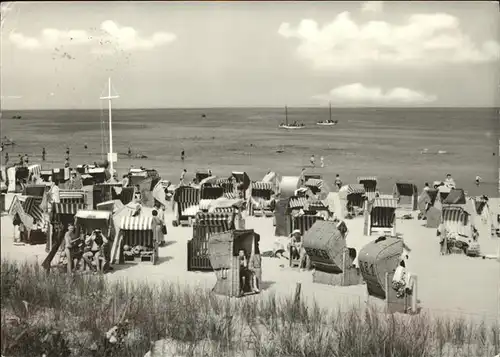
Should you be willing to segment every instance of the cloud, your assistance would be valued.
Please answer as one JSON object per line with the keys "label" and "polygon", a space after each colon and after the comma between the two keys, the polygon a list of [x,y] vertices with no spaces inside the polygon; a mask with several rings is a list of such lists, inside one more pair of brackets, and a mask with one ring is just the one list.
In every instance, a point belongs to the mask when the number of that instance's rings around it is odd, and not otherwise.
{"label": "cloud", "polygon": [[395,25],[382,21],[370,21],[359,25],[352,20],[349,12],[343,12],[330,22],[321,27],[315,20],[303,19],[298,26],[294,27],[287,23],[282,23],[278,30],[279,35],[287,39],[292,39],[300,41],[296,52],[300,58],[310,61],[315,68],[320,69],[376,64],[424,65],[444,63],[477,63],[494,61],[500,59],[500,45],[492,40],[476,45],[470,38],[461,31],[459,21],[456,17],[444,13],[428,14],[416,14],[409,16],[405,24],[401,25]]}
{"label": "cloud", "polygon": [[384,92],[381,87],[367,87],[360,83],[354,83],[337,87],[326,94],[317,95],[312,98],[321,101],[330,101],[337,104],[362,105],[411,105],[431,103],[437,100],[436,96],[427,94],[419,91],[415,91],[407,88],[397,87]]}
{"label": "cloud", "polygon": [[383,1],[367,1],[362,4],[361,11],[364,12],[375,12],[373,13],[381,12],[383,9]]}
{"label": "cloud", "polygon": [[151,36],[147,37],[140,36],[136,29],[129,27],[123,27],[110,20],[102,22],[99,30],[90,31],[82,30],[63,30],[48,28],[43,30],[38,37],[30,37],[18,32],[12,32],[9,36],[9,40],[16,46],[21,49],[31,50],[40,49],[53,49],[60,46],[74,46],[87,44],[92,46],[92,52],[111,53],[117,50],[125,51],[148,50],[170,43],[176,39],[176,35],[168,32],[155,32]]}

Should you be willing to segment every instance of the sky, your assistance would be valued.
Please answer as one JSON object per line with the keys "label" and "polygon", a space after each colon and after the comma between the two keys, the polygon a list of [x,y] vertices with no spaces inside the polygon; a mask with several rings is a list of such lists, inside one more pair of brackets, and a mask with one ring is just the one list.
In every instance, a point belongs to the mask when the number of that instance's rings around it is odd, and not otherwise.
{"label": "sky", "polygon": [[336,107],[500,107],[500,14],[498,2],[488,1],[320,2],[300,2],[76,2],[2,3],[1,60],[0,80],[3,109],[76,109],[99,108],[107,104],[98,98],[106,93],[108,76],[112,78],[113,94],[121,96],[112,103],[117,108],[224,107],[317,107],[331,105]]}

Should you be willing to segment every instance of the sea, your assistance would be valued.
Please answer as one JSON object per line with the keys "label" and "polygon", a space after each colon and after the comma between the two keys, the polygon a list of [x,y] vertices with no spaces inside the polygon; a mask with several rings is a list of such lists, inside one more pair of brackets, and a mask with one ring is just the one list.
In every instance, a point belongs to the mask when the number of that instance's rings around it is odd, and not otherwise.
{"label": "sea", "polygon": [[[499,169],[499,108],[450,108],[332,109],[332,119],[339,121],[335,127],[316,126],[316,122],[330,118],[328,108],[288,108],[288,122],[304,123],[305,129],[290,131],[277,128],[286,119],[282,108],[207,108],[203,109],[113,109],[112,128],[114,151],[119,154],[115,167],[120,176],[132,167],[156,168],[162,177],[177,183],[184,167],[191,176],[198,170],[211,169],[218,177],[227,177],[234,171],[246,171],[252,180],[259,181],[270,169],[283,176],[298,176],[303,168],[321,175],[332,188],[337,173],[344,183],[356,183],[359,176],[377,176],[381,193],[392,193],[395,182],[414,182],[420,191],[425,182],[442,181],[449,172],[459,186],[474,196],[485,194],[491,197],[498,197]],[[9,155],[10,162],[17,161],[20,154],[28,154],[32,163],[41,163],[44,169],[63,167],[66,148],[70,148],[71,166],[102,161],[108,151],[108,111],[99,110],[54,110],[4,111],[1,120],[1,136],[14,140],[16,146],[5,146],[0,162],[5,165],[5,153]],[[145,155],[143,159],[126,156],[129,147],[133,154]],[[479,187],[474,184],[476,176],[483,178]],[[316,167],[310,165],[310,156],[315,155]],[[42,161],[42,148],[47,149],[46,161]],[[181,150],[185,152],[185,161],[181,160]],[[324,167],[319,166],[323,156]]]}

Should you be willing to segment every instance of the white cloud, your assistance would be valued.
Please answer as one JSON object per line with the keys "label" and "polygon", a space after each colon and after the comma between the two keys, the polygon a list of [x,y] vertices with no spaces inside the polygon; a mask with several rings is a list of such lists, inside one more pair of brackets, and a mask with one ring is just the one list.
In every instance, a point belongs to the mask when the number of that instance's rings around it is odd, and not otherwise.
{"label": "white cloud", "polygon": [[358,105],[411,105],[431,103],[437,100],[436,96],[427,94],[422,92],[400,87],[393,88],[384,92],[382,88],[378,87],[367,87],[360,83],[354,83],[337,87],[326,94],[317,95],[312,98],[322,101],[330,101],[337,104]]}
{"label": "white cloud", "polygon": [[35,37],[30,37],[18,32],[12,32],[9,36],[10,41],[20,49],[34,50],[35,49],[53,49],[59,46],[72,46],[86,44],[92,45],[92,52],[111,53],[117,50],[124,51],[147,50],[170,43],[176,39],[176,34],[165,32],[156,32],[147,37],[140,36],[134,28],[130,27],[123,27],[108,19],[101,24],[99,33],[94,33],[83,30],[61,30],[49,28],[43,30],[39,36]]}
{"label": "white cloud", "polygon": [[500,45],[492,40],[477,45],[465,34],[461,31],[459,22],[456,17],[444,13],[411,15],[403,25],[395,25],[382,21],[370,21],[359,25],[351,19],[349,12],[342,12],[332,21],[321,27],[315,20],[303,19],[298,26],[294,27],[287,23],[282,23],[278,30],[279,34],[287,39],[294,39],[300,41],[296,52],[300,57],[311,62],[316,69],[354,66],[355,65],[384,64],[424,65],[440,63],[488,62],[498,60],[500,56]]}
{"label": "white cloud", "polygon": [[361,11],[364,12],[375,12],[373,13],[381,12],[383,9],[383,1],[367,1],[362,4]]}

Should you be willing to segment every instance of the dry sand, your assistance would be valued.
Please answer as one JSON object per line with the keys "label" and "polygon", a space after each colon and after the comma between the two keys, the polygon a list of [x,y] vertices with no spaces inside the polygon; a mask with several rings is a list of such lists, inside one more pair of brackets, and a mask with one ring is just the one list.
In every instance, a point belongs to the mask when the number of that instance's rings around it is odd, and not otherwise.
{"label": "dry sand", "polygon": [[[498,261],[457,255],[441,256],[435,229],[424,228],[422,220],[397,220],[397,232],[402,233],[405,241],[412,250],[408,264],[409,270],[418,276],[418,294],[423,310],[435,315],[448,314],[460,314],[467,318],[484,319],[491,321],[499,319],[500,273],[500,265]],[[159,249],[160,263],[156,266],[146,263],[115,265],[115,271],[106,275],[109,280],[125,279],[150,283],[172,282],[191,286],[200,285],[211,289],[215,282],[215,274],[208,272],[187,272],[187,242],[192,236],[192,228],[172,227],[171,223],[172,219],[171,212],[167,212],[166,221],[168,225],[167,246]],[[367,297],[365,285],[341,287],[313,284],[311,272],[302,272],[288,267],[287,262],[274,258],[263,258],[263,295],[273,293],[281,296],[293,293],[297,281],[302,283],[303,296],[310,301],[314,298],[321,307],[336,309],[339,306],[366,306]],[[32,246],[19,246],[13,244],[13,230],[12,221],[9,216],[2,216],[1,221],[2,257],[22,261],[26,260],[42,262],[46,255],[44,245]],[[252,228],[261,235],[261,251],[271,250],[275,240],[272,219],[264,218],[246,217],[247,228]],[[363,218],[346,221],[349,229],[348,246],[354,247],[359,251],[362,246],[378,237],[363,237]],[[489,237],[490,230],[478,220],[477,224],[482,235],[480,237],[481,250],[483,254],[497,254],[498,241]],[[491,199],[490,205],[496,215],[498,199]],[[284,263],[285,269],[279,266]]]}

